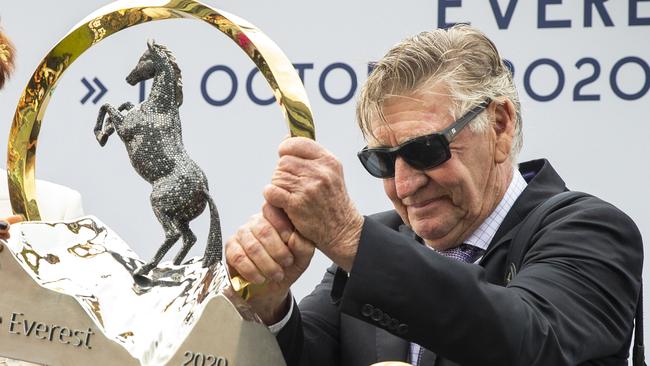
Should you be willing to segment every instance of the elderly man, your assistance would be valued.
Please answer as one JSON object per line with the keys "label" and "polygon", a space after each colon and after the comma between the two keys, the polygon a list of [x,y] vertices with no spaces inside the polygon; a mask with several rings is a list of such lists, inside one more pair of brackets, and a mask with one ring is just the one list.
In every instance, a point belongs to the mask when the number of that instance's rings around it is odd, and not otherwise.
{"label": "elderly man", "polygon": [[[417,365],[627,365],[635,308],[639,297],[643,256],[641,236],[632,220],[613,206],[593,196],[582,196],[545,215],[539,227],[523,239],[515,234],[534,208],[568,188],[546,159],[515,164],[522,142],[520,107],[513,81],[493,43],[483,34],[467,25],[421,33],[397,45],[378,62],[362,91],[357,110],[358,122],[369,143],[358,155],[368,173],[383,180],[384,189],[396,210],[362,217],[347,195],[340,163],[318,143],[302,138],[291,138],[279,145],[280,159],[270,185],[263,192],[268,204],[227,243],[227,260],[233,271],[256,283],[268,282],[263,293],[249,302],[278,337],[288,365],[365,365],[384,360],[402,360]],[[315,246],[335,262],[312,293],[296,306],[288,289],[309,264]],[[514,246],[525,248],[522,265],[506,279],[509,249]]]}

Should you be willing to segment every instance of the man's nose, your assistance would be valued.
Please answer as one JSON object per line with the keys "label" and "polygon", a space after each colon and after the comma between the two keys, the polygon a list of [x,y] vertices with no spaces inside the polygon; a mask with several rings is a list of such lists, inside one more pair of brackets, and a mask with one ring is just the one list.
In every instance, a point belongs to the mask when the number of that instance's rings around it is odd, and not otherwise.
{"label": "man's nose", "polygon": [[398,198],[403,199],[415,193],[420,188],[427,184],[428,177],[421,171],[412,167],[400,157],[398,157],[395,162],[395,175],[394,179],[395,181],[396,191]]}

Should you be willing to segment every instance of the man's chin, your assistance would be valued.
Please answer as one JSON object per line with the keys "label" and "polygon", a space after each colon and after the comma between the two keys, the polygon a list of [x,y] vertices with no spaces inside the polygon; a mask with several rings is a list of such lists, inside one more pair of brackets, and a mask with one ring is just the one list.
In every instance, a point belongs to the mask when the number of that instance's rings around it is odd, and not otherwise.
{"label": "man's chin", "polygon": [[446,247],[450,247],[457,243],[449,243],[450,239],[449,238],[450,231],[446,228],[442,227],[433,227],[429,225],[420,225],[416,222],[412,229],[416,234],[424,240],[426,244],[436,249],[446,249]]}

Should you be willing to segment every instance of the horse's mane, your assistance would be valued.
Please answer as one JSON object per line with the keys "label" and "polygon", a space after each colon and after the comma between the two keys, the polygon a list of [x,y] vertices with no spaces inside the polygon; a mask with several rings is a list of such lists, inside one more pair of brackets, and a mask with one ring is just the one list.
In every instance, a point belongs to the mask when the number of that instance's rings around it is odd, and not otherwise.
{"label": "horse's mane", "polygon": [[165,46],[160,44],[155,44],[155,46],[159,48],[167,57],[167,58],[171,64],[174,71],[176,75],[176,88],[175,93],[177,105],[178,106],[182,105],[183,101],[182,78],[181,71],[172,52]]}

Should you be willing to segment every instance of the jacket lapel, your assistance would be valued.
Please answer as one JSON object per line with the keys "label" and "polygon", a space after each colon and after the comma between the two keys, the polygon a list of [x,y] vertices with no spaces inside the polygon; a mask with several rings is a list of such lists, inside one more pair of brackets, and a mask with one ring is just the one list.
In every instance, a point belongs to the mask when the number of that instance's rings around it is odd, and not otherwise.
{"label": "jacket lapel", "polygon": [[567,190],[565,182],[563,181],[546,159],[539,159],[520,164],[519,170],[522,175],[528,184],[526,188],[515,202],[513,206],[507,214],[486,251],[480,263],[484,263],[497,248],[509,242],[514,234],[514,228],[521,223],[528,214],[538,205],[550,197],[556,194]]}

